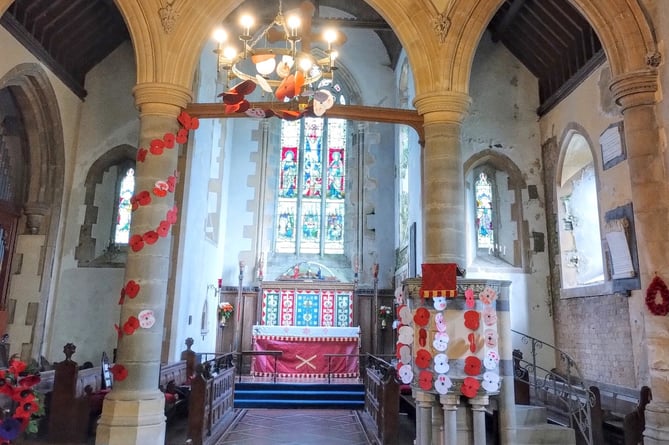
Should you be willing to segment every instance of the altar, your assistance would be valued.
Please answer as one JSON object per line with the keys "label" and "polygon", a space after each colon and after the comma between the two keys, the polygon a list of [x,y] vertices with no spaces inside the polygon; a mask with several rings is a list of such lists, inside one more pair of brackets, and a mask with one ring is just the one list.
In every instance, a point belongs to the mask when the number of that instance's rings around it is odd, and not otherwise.
{"label": "altar", "polygon": [[272,376],[276,373],[278,377],[317,378],[335,377],[340,378],[359,377],[359,365],[358,352],[360,331],[359,327],[310,326],[273,326],[253,325],[253,351],[280,351],[281,355],[276,360],[270,355],[255,355],[252,360],[251,374],[255,376]]}
{"label": "altar", "polygon": [[[295,264],[274,281],[264,282],[259,307],[258,324],[252,327],[253,358],[250,373],[255,376],[268,376],[304,378],[324,378],[329,377],[346,378],[359,376],[360,326],[354,326],[354,312],[353,308],[354,284],[340,281],[331,270],[319,263],[306,261]],[[269,351],[280,351],[278,355]]]}

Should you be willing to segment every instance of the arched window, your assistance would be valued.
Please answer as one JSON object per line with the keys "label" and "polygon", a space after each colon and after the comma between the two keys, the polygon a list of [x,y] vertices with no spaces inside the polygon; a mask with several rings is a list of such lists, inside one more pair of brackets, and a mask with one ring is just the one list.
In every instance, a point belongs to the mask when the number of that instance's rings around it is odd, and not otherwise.
{"label": "arched window", "polygon": [[94,162],[89,169],[85,183],[85,208],[86,216],[80,230],[79,242],[75,254],[79,267],[125,267],[126,252],[129,235],[131,212],[130,199],[135,189],[135,164],[136,148],[125,144],[111,149]]}
{"label": "arched window", "polygon": [[512,268],[527,271],[526,253],[530,247],[528,226],[523,216],[522,193],[528,187],[520,170],[510,158],[493,150],[483,150],[470,158],[464,163],[465,178],[467,186],[466,200],[467,216],[467,271],[480,272]]}
{"label": "arched window", "polygon": [[282,121],[281,134],[279,184],[275,249],[277,253],[321,254],[344,254],[344,223],[345,213],[347,120],[315,117],[309,117],[298,121]]}
{"label": "arched window", "polygon": [[604,281],[603,257],[599,215],[595,166],[591,148],[586,138],[579,133],[575,132],[569,137],[562,161],[557,190],[559,225],[559,240],[560,244],[562,288],[571,288],[596,284]]}
{"label": "arched window", "polygon": [[132,208],[131,199],[134,193],[135,185],[135,169],[130,167],[125,170],[125,174],[120,177],[118,196],[118,205],[116,209],[114,232],[112,238],[114,244],[128,244],[132,212]]}
{"label": "arched window", "polygon": [[477,249],[488,249],[491,253],[495,246],[495,233],[493,221],[494,212],[493,207],[493,196],[492,185],[485,172],[480,172],[474,186],[474,191],[476,203],[476,221],[477,243]]}

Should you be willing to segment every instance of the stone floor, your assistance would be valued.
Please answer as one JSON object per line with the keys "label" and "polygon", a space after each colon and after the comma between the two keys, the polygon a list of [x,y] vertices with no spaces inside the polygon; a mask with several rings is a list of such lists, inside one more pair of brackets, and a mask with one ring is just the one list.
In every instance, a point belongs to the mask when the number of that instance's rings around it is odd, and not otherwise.
{"label": "stone floor", "polygon": [[[367,445],[371,443],[365,434],[355,411],[345,410],[301,410],[269,409],[245,409],[240,415],[237,422],[226,432],[216,445]],[[178,421],[168,426],[165,445],[184,445],[186,440],[186,423]],[[414,422],[406,415],[401,413],[399,445],[412,445],[414,436]]]}

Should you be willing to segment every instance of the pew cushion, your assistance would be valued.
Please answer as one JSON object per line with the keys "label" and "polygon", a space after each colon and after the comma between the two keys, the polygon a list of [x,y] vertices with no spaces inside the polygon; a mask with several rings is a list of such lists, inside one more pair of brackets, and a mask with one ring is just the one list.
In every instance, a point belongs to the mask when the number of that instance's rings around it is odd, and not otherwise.
{"label": "pew cushion", "polygon": [[411,385],[407,384],[404,384],[400,385],[400,394],[407,395],[411,395],[412,393]]}
{"label": "pew cushion", "polygon": [[90,408],[91,413],[96,414],[100,413],[102,410],[103,401],[105,397],[112,389],[104,389],[99,391],[91,393],[89,398]]}

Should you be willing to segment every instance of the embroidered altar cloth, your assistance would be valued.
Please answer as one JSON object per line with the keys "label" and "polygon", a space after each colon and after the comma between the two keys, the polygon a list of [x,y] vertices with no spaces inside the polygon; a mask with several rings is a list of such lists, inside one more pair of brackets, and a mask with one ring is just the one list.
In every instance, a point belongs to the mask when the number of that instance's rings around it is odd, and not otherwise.
{"label": "embroidered altar cloth", "polygon": [[[255,325],[253,329],[253,351],[282,351],[281,356],[277,358],[276,363],[272,356],[254,356],[252,360],[252,374],[256,376],[273,376],[275,371],[278,377],[317,377],[324,378],[328,376],[335,377],[359,377],[359,327],[314,327],[292,326],[265,326]],[[329,354],[342,354],[337,356],[328,357]]]}

